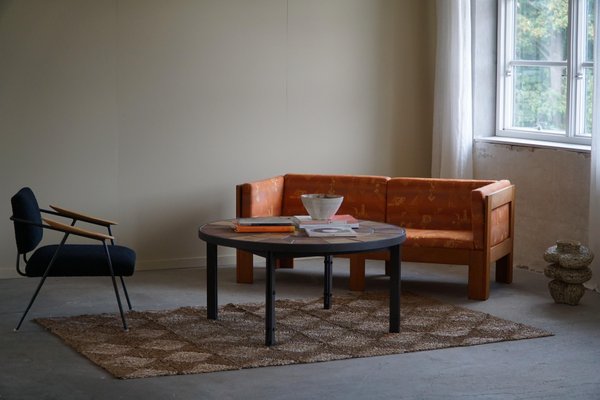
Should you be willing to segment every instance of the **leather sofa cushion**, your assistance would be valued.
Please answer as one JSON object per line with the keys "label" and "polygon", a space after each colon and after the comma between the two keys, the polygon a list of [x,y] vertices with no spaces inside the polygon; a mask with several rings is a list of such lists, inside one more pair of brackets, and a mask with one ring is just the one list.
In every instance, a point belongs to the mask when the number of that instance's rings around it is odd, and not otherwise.
{"label": "leather sofa cushion", "polygon": [[403,246],[414,247],[441,248],[473,249],[473,233],[470,231],[446,230],[416,229],[406,228],[406,240]]}

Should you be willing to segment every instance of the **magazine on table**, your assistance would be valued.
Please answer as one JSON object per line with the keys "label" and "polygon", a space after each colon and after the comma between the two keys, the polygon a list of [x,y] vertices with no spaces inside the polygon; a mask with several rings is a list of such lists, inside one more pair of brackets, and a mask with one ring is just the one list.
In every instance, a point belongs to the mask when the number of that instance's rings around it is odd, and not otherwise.
{"label": "magazine on table", "polygon": [[358,236],[355,230],[349,225],[334,224],[330,224],[327,226],[308,226],[303,228],[306,233],[308,237],[349,237]]}

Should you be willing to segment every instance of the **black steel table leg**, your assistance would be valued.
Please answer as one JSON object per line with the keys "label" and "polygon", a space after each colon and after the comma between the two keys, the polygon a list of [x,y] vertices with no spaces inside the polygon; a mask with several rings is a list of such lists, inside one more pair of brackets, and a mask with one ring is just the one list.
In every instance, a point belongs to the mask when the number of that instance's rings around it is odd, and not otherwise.
{"label": "black steel table leg", "polygon": [[329,254],[324,257],[324,309],[331,309],[332,285],[332,258]]}
{"label": "black steel table leg", "polygon": [[218,286],[217,279],[217,245],[207,242],[207,315],[208,319],[218,319],[218,297],[217,290]]}
{"label": "black steel table leg", "polygon": [[401,249],[400,245],[390,247],[390,265],[391,269],[390,274],[390,300],[389,333],[396,333],[400,332],[400,306],[401,284]]}
{"label": "black steel table leg", "polygon": [[372,231],[373,235],[364,237],[364,240],[356,241],[351,239],[335,241],[301,236],[294,236],[292,240],[283,240],[278,236],[273,237],[260,233],[250,233],[242,235],[232,234],[231,223],[235,220],[223,220],[202,225],[198,231],[198,236],[207,243],[207,315],[209,319],[218,319],[217,246],[232,247],[265,257],[267,266],[265,293],[265,345],[270,346],[276,344],[275,274],[277,260],[282,257],[304,257],[321,255],[325,257],[324,264],[324,309],[332,308],[332,254],[348,254],[387,249],[390,253],[390,275],[389,332],[400,332],[401,245],[406,239],[405,231],[395,226],[371,221],[361,221],[361,227]]}
{"label": "black steel table leg", "polygon": [[268,346],[274,345],[276,341],[275,340],[275,272],[276,260],[273,254],[269,252],[266,257],[266,292],[265,325],[266,334],[265,343]]}

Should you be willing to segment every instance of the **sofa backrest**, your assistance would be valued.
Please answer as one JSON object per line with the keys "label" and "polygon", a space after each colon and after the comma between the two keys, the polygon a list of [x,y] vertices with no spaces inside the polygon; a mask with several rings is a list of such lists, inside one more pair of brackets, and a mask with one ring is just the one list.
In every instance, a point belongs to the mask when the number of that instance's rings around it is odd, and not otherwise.
{"label": "sofa backrest", "polygon": [[241,184],[236,186],[236,217],[253,217],[276,216],[282,215],[282,201],[284,182],[284,176],[278,176],[258,181]]}
{"label": "sofa backrest", "polygon": [[337,214],[350,214],[359,219],[366,219],[375,221],[384,222],[386,214],[386,190],[389,177],[364,175],[327,175],[305,174],[287,174],[285,177],[282,210],[282,215],[303,215],[307,214],[300,197],[302,194],[319,193],[344,195],[344,200]]}
{"label": "sofa backrest", "polygon": [[459,230],[472,230],[471,212],[472,191],[496,181],[486,180],[436,179],[428,178],[392,178],[388,181],[387,190],[387,218],[386,222],[407,228],[420,229]]}

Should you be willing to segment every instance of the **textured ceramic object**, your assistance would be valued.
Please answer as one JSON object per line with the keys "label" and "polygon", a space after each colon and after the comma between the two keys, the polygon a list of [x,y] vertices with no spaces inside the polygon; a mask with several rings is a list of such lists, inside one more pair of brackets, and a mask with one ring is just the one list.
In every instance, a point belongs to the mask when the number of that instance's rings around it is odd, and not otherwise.
{"label": "textured ceramic object", "polygon": [[583,283],[587,282],[592,276],[592,270],[588,267],[594,257],[593,253],[586,247],[582,246],[580,242],[568,240],[558,240],[555,245],[548,248],[544,254],[544,260],[550,263],[544,270],[545,275],[553,280],[548,285],[550,293],[555,301],[557,303],[573,305],[577,305],[584,294],[585,290]]}
{"label": "textured ceramic object", "polygon": [[301,199],[302,203],[312,219],[330,219],[337,212],[343,201],[344,197],[340,195],[318,194],[302,194]]}

